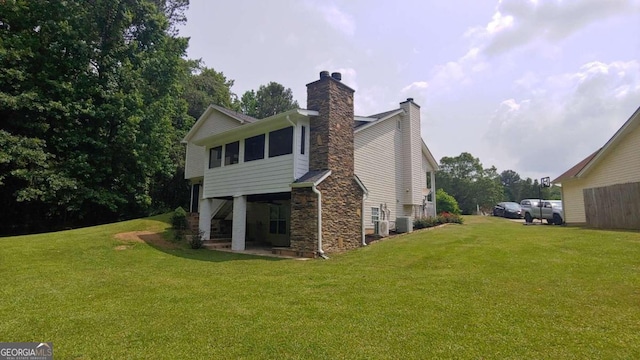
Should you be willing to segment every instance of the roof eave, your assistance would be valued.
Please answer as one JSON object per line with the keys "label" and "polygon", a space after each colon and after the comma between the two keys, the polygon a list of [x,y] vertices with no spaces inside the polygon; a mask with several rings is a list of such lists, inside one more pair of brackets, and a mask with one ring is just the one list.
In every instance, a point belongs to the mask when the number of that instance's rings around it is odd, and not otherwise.
{"label": "roof eave", "polygon": [[609,152],[612,147],[616,144],[629,132],[633,129],[633,125],[635,125],[636,121],[640,121],[640,106],[631,116],[622,126],[607,142],[598,152],[574,177],[579,178],[585,175]]}
{"label": "roof eave", "polygon": [[[369,123],[356,128],[353,133],[356,133],[372,126],[395,116],[404,112],[404,110],[403,109],[399,109],[386,116],[379,119],[373,121],[369,121]],[[364,121],[368,121],[366,120],[361,120],[355,119],[353,120]]]}

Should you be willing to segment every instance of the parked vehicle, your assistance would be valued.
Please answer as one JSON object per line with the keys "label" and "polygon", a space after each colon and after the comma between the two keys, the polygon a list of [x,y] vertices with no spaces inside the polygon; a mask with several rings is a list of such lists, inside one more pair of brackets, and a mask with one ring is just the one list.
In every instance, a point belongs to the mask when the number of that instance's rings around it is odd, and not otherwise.
{"label": "parked vehicle", "polygon": [[494,206],[493,211],[493,215],[508,218],[512,218],[517,219],[523,217],[522,210],[520,204],[513,202],[500,202]]}
{"label": "parked vehicle", "polygon": [[531,223],[535,219],[545,219],[547,223],[560,225],[564,223],[564,215],[561,201],[557,200],[524,199],[520,203],[523,215],[527,223]]}

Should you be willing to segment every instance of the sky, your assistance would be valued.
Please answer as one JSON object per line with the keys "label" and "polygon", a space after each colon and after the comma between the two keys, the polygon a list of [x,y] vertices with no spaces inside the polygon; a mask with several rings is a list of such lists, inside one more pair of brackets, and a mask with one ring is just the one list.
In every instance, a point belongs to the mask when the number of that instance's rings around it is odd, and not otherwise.
{"label": "sky", "polygon": [[202,60],[205,65],[234,80],[233,92],[240,96],[246,91],[274,81],[290,88],[301,107],[306,108],[306,84],[318,79],[319,71],[341,72],[343,82],[355,90],[355,114],[365,116],[399,108],[399,103],[410,97],[421,106],[421,135],[435,158],[454,157],[468,151],[486,167],[495,166],[498,171],[514,170],[523,178],[556,177],[605,144],[640,105],[640,0],[418,0],[414,1],[340,0],[235,0],[231,1],[191,0],[186,23],[179,34],[190,38],[187,58]]}

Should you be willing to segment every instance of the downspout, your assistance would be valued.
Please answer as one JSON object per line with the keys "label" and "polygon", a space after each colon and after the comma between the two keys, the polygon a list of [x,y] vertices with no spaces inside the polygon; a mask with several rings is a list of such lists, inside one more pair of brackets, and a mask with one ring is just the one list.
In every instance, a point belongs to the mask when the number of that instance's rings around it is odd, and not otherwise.
{"label": "downspout", "polygon": [[368,197],[368,192],[364,191],[363,194],[362,204],[361,211],[361,228],[362,246],[366,246],[365,225],[364,213],[365,207],[365,201]]}
{"label": "downspout", "polygon": [[325,255],[325,254],[322,248],[322,199],[321,192],[317,189],[315,183],[312,187],[312,191],[317,194],[318,202],[317,200],[318,206],[317,210],[318,214],[318,231],[317,235],[318,239],[318,249],[317,251],[319,256],[324,259],[328,259],[329,257]]}

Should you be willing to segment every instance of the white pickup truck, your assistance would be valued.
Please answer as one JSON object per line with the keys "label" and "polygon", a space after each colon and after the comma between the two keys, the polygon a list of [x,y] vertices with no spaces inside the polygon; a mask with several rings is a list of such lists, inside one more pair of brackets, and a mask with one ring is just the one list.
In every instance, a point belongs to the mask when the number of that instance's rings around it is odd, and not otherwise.
{"label": "white pickup truck", "polygon": [[527,223],[531,223],[535,219],[545,219],[550,224],[560,225],[564,223],[564,215],[561,201],[558,200],[523,199],[520,203],[525,220]]}

